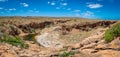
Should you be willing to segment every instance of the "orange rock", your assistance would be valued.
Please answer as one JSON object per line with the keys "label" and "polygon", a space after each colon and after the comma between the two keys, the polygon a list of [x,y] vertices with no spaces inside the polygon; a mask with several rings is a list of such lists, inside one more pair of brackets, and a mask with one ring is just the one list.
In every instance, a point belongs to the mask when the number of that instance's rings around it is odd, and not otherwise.
{"label": "orange rock", "polygon": [[2,55],[5,57],[15,57],[15,55],[10,53],[3,53]]}

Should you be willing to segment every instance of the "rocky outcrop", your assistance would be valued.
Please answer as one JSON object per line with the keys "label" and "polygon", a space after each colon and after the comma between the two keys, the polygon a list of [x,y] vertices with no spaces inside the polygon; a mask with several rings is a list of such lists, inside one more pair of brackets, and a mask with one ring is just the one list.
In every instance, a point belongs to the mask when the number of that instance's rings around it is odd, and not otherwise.
{"label": "rocky outcrop", "polygon": [[12,49],[11,49],[10,45],[6,44],[0,44],[0,57],[18,57],[14,50]]}
{"label": "rocky outcrop", "polygon": [[[56,24],[57,21],[58,25],[60,23],[65,23],[69,21],[72,21],[70,20],[58,20],[56,21],[51,21],[37,22],[33,22],[26,24],[15,24],[16,21],[9,21],[5,23],[4,22],[2,23],[3,25],[4,26],[0,27],[2,32],[5,32],[9,34],[14,36],[17,35],[21,34],[22,33],[36,33],[36,31],[34,30],[39,29],[43,29],[51,26]],[[66,25],[62,25],[64,24],[60,25],[61,27],[61,32],[64,36],[65,35],[69,33],[75,29],[78,30],[86,31],[90,31],[90,30],[100,26],[106,26],[107,27],[116,22],[117,21],[100,21],[92,23],[80,24]]]}
{"label": "rocky outcrop", "polygon": [[52,28],[44,29],[41,35],[36,36],[36,38],[35,38],[37,42],[41,45],[45,47],[54,48],[58,48],[56,49],[61,48],[63,47],[63,42],[59,39],[60,37],[59,36],[59,32],[58,32],[60,28],[58,27],[54,27]]}
{"label": "rocky outcrop", "polygon": [[108,43],[102,42],[93,47],[80,50],[82,54],[83,53],[85,55],[87,56],[85,57],[97,57],[95,56],[100,57],[119,57],[120,56],[119,52],[120,54],[120,47],[119,43],[120,45],[119,41],[120,42],[119,38],[118,38],[114,40],[110,43]]}
{"label": "rocky outcrop", "polygon": [[[27,49],[23,49],[19,47],[12,46],[8,44],[2,43],[0,43],[0,57],[60,57],[58,56],[65,53],[63,52],[74,52],[75,54],[70,57],[119,57],[120,51],[120,42],[119,38],[114,39],[113,41],[109,43],[105,43],[103,39],[104,31],[107,30],[97,28],[100,26],[105,26],[109,27],[112,24],[116,22],[117,21],[100,21],[89,23],[88,22],[85,24],[80,24],[64,25],[67,22],[72,20],[58,20],[56,21],[49,21],[39,22],[32,22],[25,24],[15,24],[13,23],[17,21],[9,21],[5,23],[3,22],[5,25],[5,27],[3,26],[0,27],[4,27],[5,31],[10,35],[16,36],[21,35],[28,35],[32,34],[32,30],[33,32],[35,28],[37,30],[33,33],[37,33],[35,32],[37,31],[41,32],[35,37],[35,41],[37,42],[29,41],[25,40],[25,44],[26,42],[29,46],[29,48]],[[63,40],[64,39],[60,39],[60,35],[65,36],[71,36],[73,32],[74,33],[78,33],[87,32],[91,29],[96,29],[98,32],[95,33],[89,37],[85,38],[84,40],[79,43],[73,44],[65,44]],[[2,34],[0,34],[0,37],[2,37]],[[62,24],[58,26],[61,22]],[[51,27],[53,25],[56,27]],[[68,34],[71,33],[70,35]],[[57,23],[57,27],[56,25]],[[2,29],[1,31],[3,31]],[[70,39],[69,37],[68,39]],[[9,27],[10,26],[12,27]],[[76,35],[75,36],[76,38]],[[77,41],[77,38],[76,39]]]}
{"label": "rocky outcrop", "polygon": [[69,21],[72,21],[70,20],[56,20],[57,25],[58,24],[61,23],[65,23]]}
{"label": "rocky outcrop", "polygon": [[[110,43],[106,43],[103,39],[104,31],[96,35],[91,36],[83,40],[82,42],[75,44],[67,46],[68,50],[68,51],[72,51],[72,50],[76,51],[80,51],[80,52],[83,56],[81,57],[119,57],[120,56],[119,52],[120,54],[120,38],[119,37],[115,39],[111,42]],[[79,57],[81,56],[76,56]]]}
{"label": "rocky outcrop", "polygon": [[39,29],[37,28],[42,29],[43,29],[47,26],[49,25],[53,25],[55,23],[50,21],[44,21],[46,22],[37,23],[33,22],[25,25],[18,25],[17,27],[21,29],[24,33],[30,33],[31,29]]}
{"label": "rocky outcrop", "polygon": [[62,27],[62,34],[65,35],[72,31],[73,29],[85,31],[91,31],[89,30],[94,29],[101,26],[106,27],[108,27],[112,24],[116,23],[116,21],[100,21],[98,22],[92,23],[80,24],[68,25],[64,25],[60,26]]}
{"label": "rocky outcrop", "polygon": [[57,51],[54,49],[47,48],[49,49],[47,49],[41,46],[39,46],[36,44],[30,42],[26,42],[29,44],[29,48],[27,49],[23,49],[18,47],[12,46],[8,44],[0,44],[0,57],[49,57],[53,55],[54,53],[55,55]]}
{"label": "rocky outcrop", "polygon": [[101,26],[106,26],[107,27],[111,25],[112,24],[116,23],[116,21],[101,21],[93,23],[89,23],[82,25],[77,24],[79,25],[73,25],[73,27],[76,27],[74,28],[84,30],[88,31],[88,30],[84,28],[95,28]]}

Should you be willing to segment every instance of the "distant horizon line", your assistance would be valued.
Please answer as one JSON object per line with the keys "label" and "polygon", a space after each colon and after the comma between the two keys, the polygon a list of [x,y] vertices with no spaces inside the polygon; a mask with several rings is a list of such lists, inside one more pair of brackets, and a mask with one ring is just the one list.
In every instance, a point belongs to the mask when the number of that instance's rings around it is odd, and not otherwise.
{"label": "distant horizon line", "polygon": [[113,18],[115,19],[111,18],[88,18],[80,17],[76,17],[64,16],[0,16],[1,17],[27,17],[25,18],[30,17],[37,17],[50,18],[78,18],[89,19],[102,20],[120,20],[120,18]]}

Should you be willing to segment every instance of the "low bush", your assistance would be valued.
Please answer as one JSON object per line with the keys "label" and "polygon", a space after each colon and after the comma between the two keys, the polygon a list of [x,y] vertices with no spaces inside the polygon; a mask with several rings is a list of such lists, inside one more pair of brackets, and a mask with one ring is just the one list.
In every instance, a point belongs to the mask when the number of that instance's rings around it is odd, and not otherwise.
{"label": "low bush", "polygon": [[10,44],[14,46],[17,46],[18,48],[18,46],[22,48],[28,48],[29,47],[27,43],[26,45],[25,42],[18,36],[13,36],[5,34],[5,36],[4,34],[2,38],[0,38],[0,42],[2,43],[6,43]]}
{"label": "low bush", "polygon": [[30,33],[35,33],[35,29],[34,28],[30,28]]}
{"label": "low bush", "polygon": [[75,54],[75,52],[71,52],[73,51],[69,52],[65,52],[58,57],[68,57]]}
{"label": "low bush", "polygon": [[26,36],[25,35],[25,40],[31,41],[35,41],[35,36],[38,34],[30,34]]}
{"label": "low bush", "polygon": [[110,42],[116,37],[120,36],[120,22],[118,23],[116,23],[112,28],[108,29],[105,33],[104,38],[106,42]]}
{"label": "low bush", "polygon": [[50,24],[46,24],[45,27],[48,28],[52,26]]}

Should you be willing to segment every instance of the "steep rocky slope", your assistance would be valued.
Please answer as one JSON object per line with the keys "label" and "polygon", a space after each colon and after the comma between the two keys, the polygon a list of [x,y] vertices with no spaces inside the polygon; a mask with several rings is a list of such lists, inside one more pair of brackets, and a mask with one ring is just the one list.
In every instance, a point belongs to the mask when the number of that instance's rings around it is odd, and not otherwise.
{"label": "steep rocky slope", "polygon": [[[112,24],[116,23],[116,21],[111,21],[93,20],[88,20],[80,19],[82,20],[74,19],[54,19],[48,20],[50,19],[44,20],[42,18],[42,21],[38,19],[37,19],[33,21],[33,19],[29,19],[29,21],[25,23],[26,19],[21,19],[20,17],[21,21],[12,19],[8,20],[8,19],[1,20],[0,27],[0,57],[119,57],[120,49],[119,37],[115,39],[111,42],[110,43],[106,43],[103,39],[104,34],[106,30],[110,28]],[[24,47],[26,47],[26,45],[23,45],[22,47],[18,44],[25,44],[23,43],[28,44],[29,47],[27,48],[21,48]],[[12,36],[11,40],[5,40],[9,38],[10,37],[8,36]],[[19,39],[18,37],[16,41],[14,38],[17,37],[16,36],[21,38]],[[2,35],[4,34],[7,34],[7,36]],[[15,44],[13,43],[17,43],[17,45]],[[20,40],[20,42],[18,41]]]}

